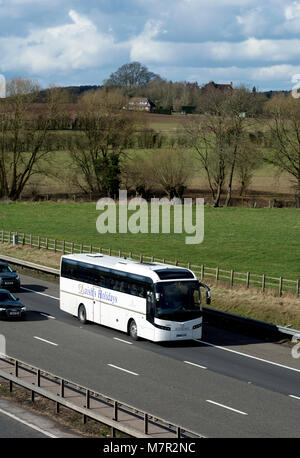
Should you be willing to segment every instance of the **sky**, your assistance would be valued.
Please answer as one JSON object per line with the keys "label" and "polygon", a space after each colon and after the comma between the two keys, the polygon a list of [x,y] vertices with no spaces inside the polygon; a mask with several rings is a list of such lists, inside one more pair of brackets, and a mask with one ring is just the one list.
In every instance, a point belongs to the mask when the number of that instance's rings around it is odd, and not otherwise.
{"label": "sky", "polygon": [[255,86],[257,90],[291,90],[300,79],[300,0],[199,0],[84,0],[0,0],[0,73],[7,79],[18,77],[34,79],[44,87],[52,85],[68,86],[73,85],[100,85],[123,64],[137,61],[166,80],[197,82],[200,86],[212,80],[218,83],[231,83],[235,86],[243,85],[251,89]]}

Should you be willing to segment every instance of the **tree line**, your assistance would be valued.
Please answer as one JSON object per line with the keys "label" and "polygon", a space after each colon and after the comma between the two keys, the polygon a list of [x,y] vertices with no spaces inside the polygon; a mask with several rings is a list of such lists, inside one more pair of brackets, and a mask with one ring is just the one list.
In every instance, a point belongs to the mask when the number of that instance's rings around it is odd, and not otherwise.
{"label": "tree line", "polygon": [[[0,198],[19,199],[33,175],[46,175],[45,165],[51,158],[51,153],[60,150],[68,151],[76,172],[73,177],[73,184],[84,193],[96,196],[117,196],[119,188],[123,187],[143,197],[150,198],[158,187],[170,198],[183,196],[193,175],[200,169],[204,172],[213,203],[217,207],[221,205],[221,195],[226,193],[225,205],[229,206],[232,201],[233,179],[238,179],[241,195],[245,193],[257,168],[265,162],[288,174],[294,183],[296,204],[300,207],[300,107],[298,99],[280,94],[262,103],[256,92],[242,87],[229,91],[224,91],[212,86],[201,93],[200,102],[203,111],[197,115],[183,116],[180,135],[168,138],[160,136],[144,124],[139,114],[127,111],[128,93],[110,83],[101,88],[83,93],[76,103],[76,116],[72,117],[66,109],[68,101],[62,88],[49,88],[43,102],[43,110],[35,101],[40,89],[32,80],[16,79],[8,82],[8,96],[0,101]],[[62,119],[65,124],[77,122],[70,134],[62,135]],[[146,148],[142,153],[128,154],[129,148],[137,150]],[[145,85],[157,83],[157,76],[153,75]]]}

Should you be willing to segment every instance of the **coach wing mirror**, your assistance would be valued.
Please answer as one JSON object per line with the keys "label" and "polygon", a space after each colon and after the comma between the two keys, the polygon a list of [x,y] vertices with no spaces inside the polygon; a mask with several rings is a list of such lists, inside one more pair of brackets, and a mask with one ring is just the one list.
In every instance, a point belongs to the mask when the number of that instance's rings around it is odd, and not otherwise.
{"label": "coach wing mirror", "polygon": [[199,285],[205,289],[206,297],[206,304],[209,305],[211,304],[211,292],[209,287],[205,284],[200,282]]}
{"label": "coach wing mirror", "polygon": [[160,299],[160,293],[155,293],[156,302],[157,301],[161,300]]}

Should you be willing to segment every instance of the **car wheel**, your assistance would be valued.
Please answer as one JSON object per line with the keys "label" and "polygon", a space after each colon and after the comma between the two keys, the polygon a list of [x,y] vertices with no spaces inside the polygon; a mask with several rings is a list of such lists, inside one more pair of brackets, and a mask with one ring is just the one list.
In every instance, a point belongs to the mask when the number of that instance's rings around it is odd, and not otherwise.
{"label": "car wheel", "polygon": [[136,341],[140,338],[138,338],[137,326],[135,320],[132,319],[129,324],[129,334],[131,338],[135,341]]}
{"label": "car wheel", "polygon": [[83,304],[82,303],[79,307],[78,312],[78,318],[81,323],[84,324],[87,322],[86,314],[86,310]]}

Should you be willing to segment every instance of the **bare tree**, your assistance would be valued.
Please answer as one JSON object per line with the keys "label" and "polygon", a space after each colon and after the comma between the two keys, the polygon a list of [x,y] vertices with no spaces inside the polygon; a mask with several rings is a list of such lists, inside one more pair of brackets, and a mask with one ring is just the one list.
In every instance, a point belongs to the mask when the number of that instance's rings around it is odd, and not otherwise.
{"label": "bare tree", "polygon": [[1,100],[0,107],[0,196],[9,198],[17,201],[32,175],[37,173],[41,173],[41,163],[47,154],[54,149],[56,141],[53,134],[49,129],[51,121],[55,115],[57,100],[59,95],[57,90],[50,91],[48,102],[44,104],[40,113],[36,114],[33,101],[39,90],[39,86],[33,81],[19,78],[8,81],[7,88],[8,97]]}
{"label": "bare tree", "polygon": [[300,107],[299,100],[294,98],[290,95],[288,96],[280,95],[272,98],[266,105],[266,112],[271,118],[269,125],[269,130],[271,145],[268,152],[264,158],[266,162],[270,163],[282,171],[286,172],[291,178],[296,190],[295,194],[296,202],[296,206],[300,208]]}
{"label": "bare tree", "polygon": [[201,165],[205,171],[215,207],[220,205],[221,194],[224,189],[227,181],[227,193],[225,205],[231,205],[233,179],[237,161],[239,150],[245,142],[246,138],[246,126],[250,124],[245,114],[252,112],[254,105],[254,96],[250,92],[243,88],[222,90],[211,86],[204,91],[201,98],[202,109],[205,114],[197,117],[188,118],[183,124],[185,131],[188,143],[196,152]]}
{"label": "bare tree", "polygon": [[71,154],[73,160],[77,166],[83,177],[83,182],[77,181],[77,185],[86,193],[91,193],[99,195],[113,196],[117,193],[120,185],[121,165],[121,160],[130,141],[134,134],[136,121],[135,115],[122,110],[123,106],[127,103],[119,91],[108,91],[105,89],[100,89],[83,95],[79,103],[79,111],[78,122],[79,130],[74,137],[69,139],[67,146]]}
{"label": "bare tree", "polygon": [[176,197],[178,198],[182,198],[183,194],[186,189],[189,182],[193,175],[193,168],[191,162],[191,158],[185,150],[176,148],[170,148],[166,149],[162,149],[152,152],[151,157],[151,162],[152,164],[150,172],[152,175],[155,183],[161,187],[166,193],[169,199]]}

